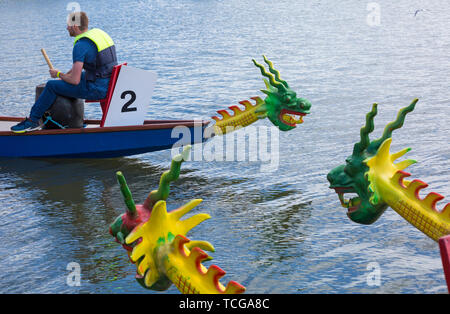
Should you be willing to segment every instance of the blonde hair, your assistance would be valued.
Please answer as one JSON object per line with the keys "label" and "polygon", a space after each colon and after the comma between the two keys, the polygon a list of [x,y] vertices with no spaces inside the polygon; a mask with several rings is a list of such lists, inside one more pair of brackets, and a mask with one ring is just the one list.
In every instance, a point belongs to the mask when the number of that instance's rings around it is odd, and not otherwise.
{"label": "blonde hair", "polygon": [[81,11],[77,12],[72,12],[68,15],[67,20],[67,24],[70,26],[77,26],[79,27],[81,31],[87,30],[88,28],[89,20],[86,13]]}

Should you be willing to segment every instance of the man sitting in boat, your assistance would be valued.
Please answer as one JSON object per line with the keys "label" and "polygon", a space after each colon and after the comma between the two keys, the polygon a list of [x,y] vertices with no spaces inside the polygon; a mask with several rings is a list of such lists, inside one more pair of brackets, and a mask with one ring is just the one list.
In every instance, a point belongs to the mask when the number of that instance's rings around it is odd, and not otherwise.
{"label": "man sitting in boat", "polygon": [[38,129],[41,127],[39,122],[44,113],[51,107],[58,95],[91,100],[96,100],[105,98],[107,93],[109,81],[113,67],[117,64],[117,57],[114,43],[110,36],[103,31],[97,28],[88,30],[88,18],[85,12],[73,12],[68,15],[67,28],[70,36],[75,38],[73,50],[73,62],[72,69],[65,74],[56,69],[50,69],[50,76],[59,80],[49,80],[44,90],[36,102],[31,109],[30,116],[10,129],[17,134]]}

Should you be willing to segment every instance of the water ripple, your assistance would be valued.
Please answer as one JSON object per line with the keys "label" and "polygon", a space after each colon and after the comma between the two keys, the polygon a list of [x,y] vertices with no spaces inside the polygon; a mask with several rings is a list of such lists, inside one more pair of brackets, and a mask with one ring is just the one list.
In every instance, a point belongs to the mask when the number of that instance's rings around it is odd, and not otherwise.
{"label": "water ripple", "polygon": [[[104,28],[115,39],[120,62],[158,72],[158,82],[146,117],[161,119],[208,118],[220,110],[253,96],[264,96],[258,91],[264,87],[259,70],[250,62],[253,57],[262,63],[262,53],[269,57],[293,89],[313,103],[312,113],[297,130],[280,133],[280,164],[275,172],[262,174],[260,162],[185,162],[179,180],[173,184],[168,204],[171,210],[194,198],[205,199],[192,213],[205,212],[213,216],[188,234],[191,239],[206,239],[215,245],[214,262],[228,272],[223,281],[235,280],[245,285],[250,293],[444,293],[446,289],[437,245],[389,209],[375,224],[368,226],[354,224],[346,216],[334,192],[328,189],[327,172],[344,161],[359,138],[359,131],[373,102],[380,105],[372,138],[379,137],[386,123],[394,119],[399,108],[407,105],[416,97],[421,98],[415,110],[393,137],[393,151],[412,146],[409,157],[420,161],[409,168],[413,176],[430,184],[429,191],[436,191],[449,199],[450,118],[448,89],[450,78],[448,6],[437,1],[424,4],[418,1],[378,1],[383,9],[380,27],[368,27],[366,5],[353,0],[336,3],[286,0],[260,3],[246,0],[214,1],[121,1],[78,1],[88,13],[93,26]],[[108,225],[125,209],[114,174],[118,169],[124,172],[136,202],[142,203],[149,192],[157,187],[161,173],[169,168],[170,152],[166,151],[131,157],[106,160],[0,160],[1,240],[0,293],[160,293],[142,289],[134,280],[135,271],[124,252],[108,235]],[[66,3],[4,0],[0,4],[0,44],[3,54],[0,64],[0,90],[3,96],[0,105],[2,115],[25,116],[34,100],[34,87],[48,80],[48,69],[38,49],[45,47],[55,66],[66,72],[70,67],[71,41],[65,31]],[[67,265],[70,261],[80,263],[83,281],[79,288],[66,285]],[[381,270],[381,286],[367,285],[369,263],[378,263]],[[101,111],[97,105],[87,103],[85,112],[88,118],[98,118]],[[414,17],[417,7],[428,8]],[[173,285],[166,293],[178,293]],[[270,126],[269,121],[260,121],[258,125]]]}

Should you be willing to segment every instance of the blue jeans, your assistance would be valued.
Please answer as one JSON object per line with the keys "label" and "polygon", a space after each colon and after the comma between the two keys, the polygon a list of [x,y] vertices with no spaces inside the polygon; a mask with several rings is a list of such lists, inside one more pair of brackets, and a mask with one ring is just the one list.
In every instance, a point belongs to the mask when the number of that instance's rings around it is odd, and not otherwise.
{"label": "blue jeans", "polygon": [[103,79],[98,79],[94,82],[87,82],[85,79],[85,73],[83,72],[81,76],[80,83],[77,85],[73,85],[61,80],[49,80],[46,85],[43,91],[34,105],[32,106],[30,114],[30,119],[36,122],[40,120],[43,115],[52,105],[56,99],[57,95],[92,100],[99,100],[105,98],[106,96],[109,80],[109,78]]}

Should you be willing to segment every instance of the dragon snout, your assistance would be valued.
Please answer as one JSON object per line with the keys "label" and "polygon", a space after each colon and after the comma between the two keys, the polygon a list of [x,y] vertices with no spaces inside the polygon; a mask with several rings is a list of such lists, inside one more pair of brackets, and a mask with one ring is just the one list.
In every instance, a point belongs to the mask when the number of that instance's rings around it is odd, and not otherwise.
{"label": "dragon snout", "polygon": [[298,99],[297,104],[300,108],[301,111],[305,113],[309,113],[309,111],[311,107],[311,103],[307,100],[303,98],[299,98],[301,99]]}
{"label": "dragon snout", "polygon": [[332,184],[334,179],[333,180],[333,175],[330,173],[327,174],[327,179],[330,184]]}
{"label": "dragon snout", "polygon": [[327,174],[327,180],[328,180],[330,184],[330,188],[334,188],[337,186],[339,187],[351,185],[352,181],[352,179],[344,172],[345,165],[341,165],[335,168]]}
{"label": "dragon snout", "polygon": [[345,166],[341,165],[335,168],[327,174],[327,179],[329,182],[331,186],[330,187],[336,182],[339,175],[343,173],[343,169],[344,167]]}

